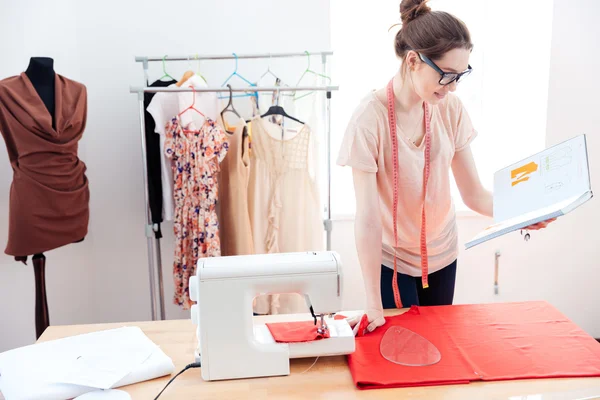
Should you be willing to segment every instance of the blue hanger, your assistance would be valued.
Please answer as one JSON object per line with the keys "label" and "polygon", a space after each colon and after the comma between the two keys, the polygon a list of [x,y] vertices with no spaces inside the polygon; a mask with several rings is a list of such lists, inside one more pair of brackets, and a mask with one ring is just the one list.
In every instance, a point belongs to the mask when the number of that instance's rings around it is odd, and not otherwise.
{"label": "blue hanger", "polygon": [[[229,80],[235,76],[239,77],[241,79],[247,83],[251,86],[256,86],[256,84],[251,82],[247,79],[242,76],[237,72],[238,68],[238,58],[236,54],[232,53],[235,59],[235,67],[234,71],[225,81],[221,86],[225,86],[228,82]],[[225,96],[219,95],[219,99],[234,97],[247,97],[254,96],[258,102],[258,93],[256,92],[251,93],[253,94],[242,94],[230,96]]]}

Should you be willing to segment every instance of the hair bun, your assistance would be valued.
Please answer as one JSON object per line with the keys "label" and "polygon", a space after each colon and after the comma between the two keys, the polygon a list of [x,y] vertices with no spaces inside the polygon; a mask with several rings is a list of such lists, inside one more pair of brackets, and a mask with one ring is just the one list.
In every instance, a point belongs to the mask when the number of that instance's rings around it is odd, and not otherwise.
{"label": "hair bun", "polygon": [[403,25],[405,25],[419,17],[430,12],[431,8],[426,4],[428,0],[402,0],[400,6],[400,14]]}

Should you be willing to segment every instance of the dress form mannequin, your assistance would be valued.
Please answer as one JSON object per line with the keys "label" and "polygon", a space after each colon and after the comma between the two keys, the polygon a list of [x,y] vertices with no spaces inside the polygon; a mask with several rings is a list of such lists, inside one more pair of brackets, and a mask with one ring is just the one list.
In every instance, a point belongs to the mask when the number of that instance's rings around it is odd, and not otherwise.
{"label": "dress form mannequin", "polygon": [[[49,112],[52,117],[52,124],[55,128],[55,72],[53,68],[53,59],[42,57],[31,57],[29,66],[25,72],[32,83]],[[32,257],[34,270],[36,299],[35,312],[36,338],[39,338],[44,331],[49,325],[49,315],[47,301],[45,278],[45,264],[46,258],[44,253],[36,254]],[[22,257],[15,257],[15,260],[20,261],[26,264],[27,254]]]}
{"label": "dress form mannequin", "polygon": [[28,256],[32,255],[34,269],[36,301],[35,312],[36,334],[38,338],[49,325],[45,278],[46,252],[74,242],[81,242],[87,233],[89,216],[89,193],[85,164],[77,157],[77,144],[85,130],[87,111],[87,91],[85,85],[55,73],[53,59],[44,57],[32,57],[26,70],[20,74],[0,80],[0,132],[5,140],[10,163],[14,172],[9,197],[9,211],[8,238],[5,253],[26,264]]}
{"label": "dress form mannequin", "polygon": [[[55,107],[55,72],[53,68],[53,59],[44,57],[31,57],[29,66],[25,72],[45,105],[52,118],[52,126],[56,128]],[[45,278],[45,270],[46,258],[43,252],[32,256],[34,270],[36,298],[35,314],[36,332],[36,337],[39,338],[44,331],[49,325],[49,315],[47,301]],[[15,257],[15,260],[20,261],[26,264],[27,255],[20,257]]]}

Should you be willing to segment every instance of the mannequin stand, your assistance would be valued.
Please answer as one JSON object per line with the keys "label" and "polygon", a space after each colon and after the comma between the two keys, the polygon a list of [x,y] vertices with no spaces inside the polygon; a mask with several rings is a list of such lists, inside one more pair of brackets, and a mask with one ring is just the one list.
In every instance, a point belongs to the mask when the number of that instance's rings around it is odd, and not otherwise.
{"label": "mannequin stand", "polygon": [[[34,255],[32,258],[35,281],[35,315],[36,335],[36,339],[38,339],[49,325],[49,315],[46,290],[45,274],[46,258],[42,252]],[[27,263],[27,256],[22,257],[15,257],[15,260],[21,262],[26,265]]]}
{"label": "mannequin stand", "polygon": [[36,295],[35,312],[36,338],[39,338],[49,325],[49,314],[47,300],[45,278],[45,272],[46,258],[43,253],[34,255],[32,259],[35,278],[35,297]]}

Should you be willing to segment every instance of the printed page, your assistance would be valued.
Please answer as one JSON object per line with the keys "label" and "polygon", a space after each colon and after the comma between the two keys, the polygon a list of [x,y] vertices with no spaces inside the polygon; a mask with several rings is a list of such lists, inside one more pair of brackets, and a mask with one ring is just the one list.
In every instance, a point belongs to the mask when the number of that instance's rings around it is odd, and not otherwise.
{"label": "printed page", "polygon": [[494,179],[494,221],[499,223],[552,205],[560,203],[567,199],[580,196],[591,189],[590,184],[588,165],[588,159],[585,135],[580,135],[569,140],[551,147],[544,151],[496,172]]}

